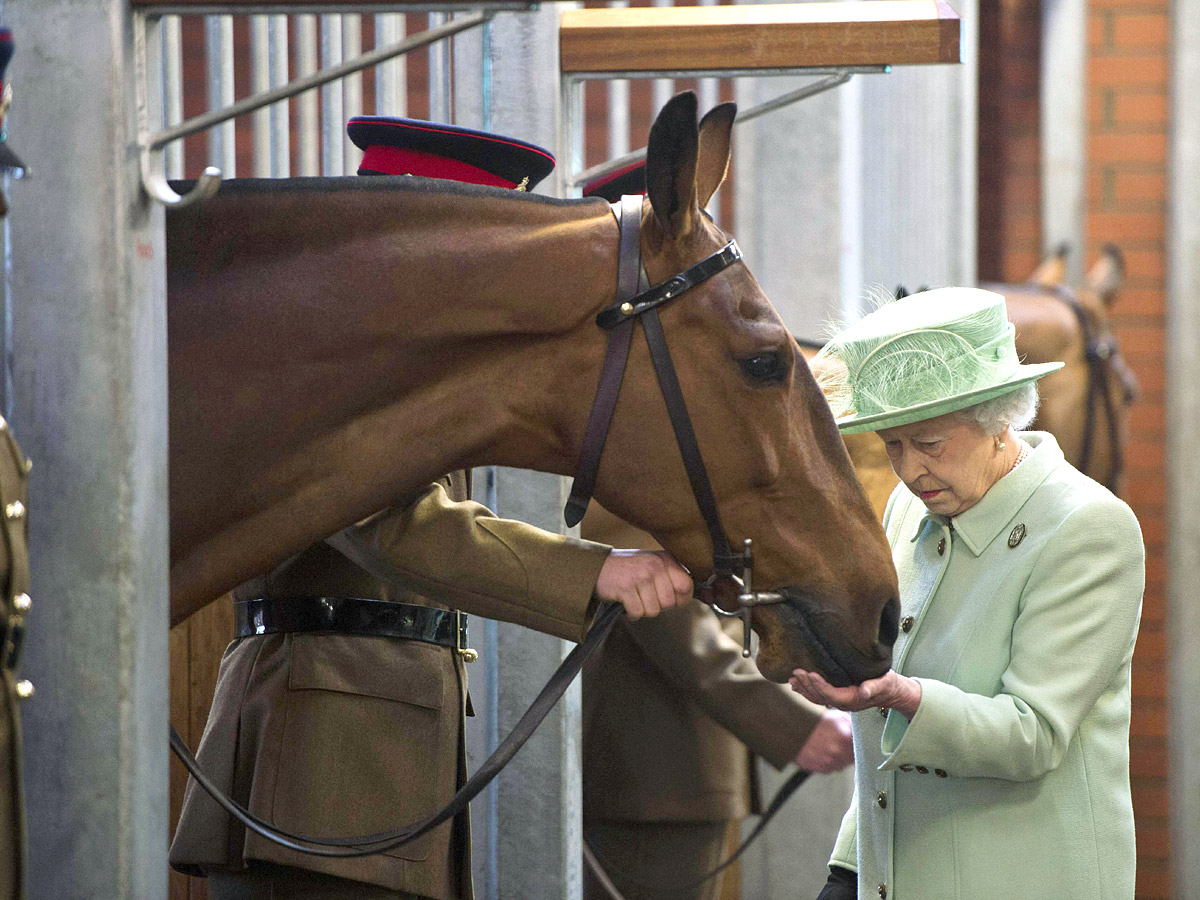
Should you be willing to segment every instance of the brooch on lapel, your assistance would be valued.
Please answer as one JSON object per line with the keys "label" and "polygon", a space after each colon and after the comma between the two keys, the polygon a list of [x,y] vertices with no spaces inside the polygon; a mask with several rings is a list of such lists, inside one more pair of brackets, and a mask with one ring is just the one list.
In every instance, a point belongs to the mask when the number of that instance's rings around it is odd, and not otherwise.
{"label": "brooch on lapel", "polygon": [[1016,548],[1023,540],[1026,534],[1026,526],[1022,523],[1015,526],[1009,536],[1007,543],[1009,548]]}

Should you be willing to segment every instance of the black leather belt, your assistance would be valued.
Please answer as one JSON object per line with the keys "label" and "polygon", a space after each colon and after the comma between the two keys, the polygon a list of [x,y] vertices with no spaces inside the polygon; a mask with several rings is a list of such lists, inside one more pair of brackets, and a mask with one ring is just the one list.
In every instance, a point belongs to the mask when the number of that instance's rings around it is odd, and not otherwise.
{"label": "black leather belt", "polygon": [[273,598],[236,601],[234,605],[237,638],[277,633],[326,632],[417,640],[461,651],[468,647],[466,616],[457,611],[372,599],[311,597],[307,598]]}

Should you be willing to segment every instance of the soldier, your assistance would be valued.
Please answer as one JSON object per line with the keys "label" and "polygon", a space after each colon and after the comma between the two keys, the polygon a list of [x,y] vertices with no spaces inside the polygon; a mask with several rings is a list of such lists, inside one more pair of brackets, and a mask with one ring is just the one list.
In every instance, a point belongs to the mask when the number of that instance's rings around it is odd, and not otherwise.
{"label": "soldier", "polygon": [[26,852],[19,702],[33,695],[33,687],[29,681],[20,679],[18,672],[25,617],[31,605],[29,591],[29,563],[27,549],[27,481],[31,466],[4,420],[0,419],[0,505],[3,509],[3,539],[0,543],[0,570],[3,574],[3,596],[0,605],[0,633],[4,638],[0,650],[0,671],[3,675],[0,721],[0,770],[7,783],[0,791],[0,835],[6,835],[7,848],[0,856],[0,900],[22,900],[26,895]]}
{"label": "soldier", "polygon": [[[633,619],[684,603],[691,598],[692,580],[667,554],[618,550],[541,531],[522,523],[502,520],[468,499],[465,473],[455,473],[410,501],[354,526],[355,535],[384,553],[411,583],[412,592],[371,578],[326,544],[317,544],[235,591],[240,631],[223,658],[213,708],[199,748],[200,765],[235,798],[282,829],[321,837],[372,833],[414,821],[443,806],[465,779],[464,716],[468,711],[461,609],[579,641],[593,616],[597,600],[620,602]],[[358,859],[329,859],[292,852],[245,831],[190,782],[170,858],[177,870],[207,876],[214,900],[254,898],[340,898],[469,900],[472,896],[466,814],[395,850]],[[359,117],[349,123],[350,136],[365,152],[360,174],[419,175],[525,189],[550,173],[555,162],[548,152],[520,141],[446,125],[412,120]]]}
{"label": "soldier", "polygon": [[[741,819],[760,811],[753,753],[779,769],[793,763],[810,772],[831,773],[853,764],[850,716],[804,701],[783,685],[767,681],[741,653],[741,622],[736,620],[738,641],[725,632],[718,618],[701,604],[690,604],[650,620],[618,622],[607,641],[585,666],[583,694],[584,828],[602,866],[625,900],[710,900],[737,895],[736,888],[723,887],[724,873],[698,885],[700,878],[715,868],[738,842]],[[652,539],[594,503],[581,525],[587,538],[652,549],[659,547]],[[590,870],[585,870],[585,900],[609,900],[610,895]]]}
{"label": "soldier", "polygon": [[[0,417],[0,506],[3,510],[4,539],[0,544],[0,571],[3,575],[3,595],[0,601],[0,671],[3,675],[0,721],[0,776],[7,782],[0,790],[0,835],[7,835],[8,846],[0,856],[0,900],[22,900],[26,895],[26,848],[19,701],[33,696],[33,684],[19,677],[20,650],[24,634],[24,618],[30,607],[27,541],[27,482],[32,463],[24,454],[4,419]],[[12,89],[4,78],[14,47],[11,29],[0,27],[0,172],[20,179],[26,173],[25,167],[7,144],[3,120],[11,103]],[[0,219],[7,214],[7,203],[0,192]]]}

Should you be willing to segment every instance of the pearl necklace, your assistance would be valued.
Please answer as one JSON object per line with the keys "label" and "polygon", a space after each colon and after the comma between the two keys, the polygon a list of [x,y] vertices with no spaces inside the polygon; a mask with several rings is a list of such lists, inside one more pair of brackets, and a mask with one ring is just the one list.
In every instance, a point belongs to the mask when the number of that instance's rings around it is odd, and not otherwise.
{"label": "pearl necklace", "polygon": [[1020,446],[1018,456],[1009,471],[1010,472],[1014,470],[1023,462],[1027,459],[1031,451],[1031,447],[1024,440],[1019,440]]}

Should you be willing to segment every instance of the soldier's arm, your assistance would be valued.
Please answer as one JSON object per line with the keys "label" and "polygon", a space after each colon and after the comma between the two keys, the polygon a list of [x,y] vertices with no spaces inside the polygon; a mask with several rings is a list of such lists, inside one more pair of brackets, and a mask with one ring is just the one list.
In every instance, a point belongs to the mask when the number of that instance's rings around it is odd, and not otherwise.
{"label": "soldier's arm", "polygon": [[[629,624],[629,630],[647,658],[681,692],[692,698],[706,713],[778,769],[794,761],[820,723],[825,709],[799,697],[785,686],[765,680],[751,660],[742,657],[740,644],[724,632],[717,617],[701,604],[692,604],[654,619]],[[604,541],[649,549],[658,547],[651,537],[594,503],[582,524],[584,534]]]}
{"label": "soldier's arm", "polygon": [[499,518],[477,502],[452,500],[440,483],[431,485],[407,507],[385,511],[349,529],[353,537],[381,552],[404,582],[419,593],[464,611],[521,625],[571,640],[580,640],[595,612],[594,598],[622,603],[633,618],[673,606],[690,598],[691,582],[678,564],[661,554],[614,554],[611,546],[550,533],[527,524]]}

